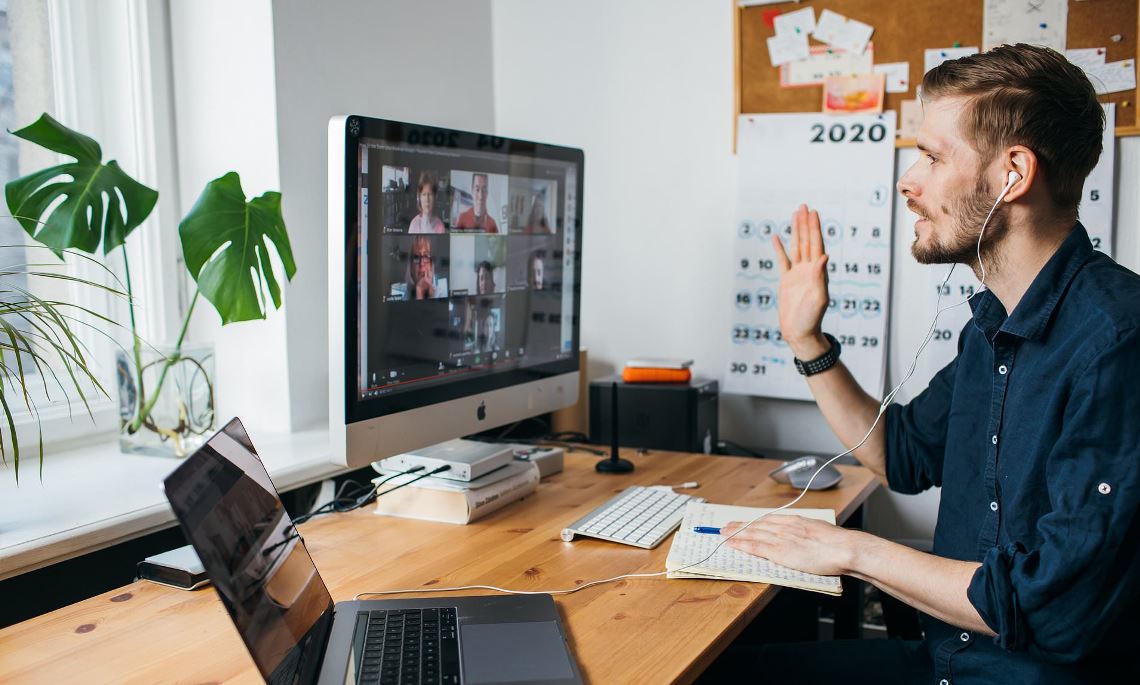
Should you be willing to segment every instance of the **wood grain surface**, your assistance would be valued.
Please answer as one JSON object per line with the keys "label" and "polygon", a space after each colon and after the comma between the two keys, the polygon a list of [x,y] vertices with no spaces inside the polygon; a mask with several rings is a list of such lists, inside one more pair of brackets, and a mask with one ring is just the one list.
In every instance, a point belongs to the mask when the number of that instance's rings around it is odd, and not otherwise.
{"label": "wood grain surface", "polygon": [[[574,453],[566,456],[566,470],[543,481],[535,494],[467,527],[375,516],[370,509],[315,519],[299,528],[335,601],[347,600],[364,591],[488,584],[523,590],[567,589],[594,580],[625,574],[663,571],[671,537],[653,551],[584,538],[565,544],[559,530],[630,485],[673,484],[694,480],[701,482],[695,493],[715,503],[773,507],[790,501],[798,493],[766,477],[781,461],[660,452],[624,453],[638,468],[629,475],[600,475],[593,470],[596,457]],[[190,592],[137,582],[0,631],[0,682],[177,683],[257,683],[261,679],[212,587]],[[617,581],[555,598],[571,639],[571,650],[588,683],[690,683],[770,601],[777,588],[762,584],[658,577]],[[836,509],[837,520],[844,521],[878,486],[872,474],[863,468],[842,466],[845,478],[835,490],[809,493],[798,506]]]}

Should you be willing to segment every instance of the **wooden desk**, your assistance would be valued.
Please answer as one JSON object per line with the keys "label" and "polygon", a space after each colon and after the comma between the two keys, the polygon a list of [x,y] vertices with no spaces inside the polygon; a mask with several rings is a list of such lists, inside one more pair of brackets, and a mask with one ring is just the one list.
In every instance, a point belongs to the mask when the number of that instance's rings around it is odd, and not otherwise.
{"label": "wooden desk", "polygon": [[[594,472],[595,456],[567,455],[565,471],[544,481],[535,495],[465,527],[375,516],[370,509],[318,518],[300,529],[334,600],[346,600],[363,591],[480,583],[527,590],[568,589],[586,581],[630,573],[662,571],[670,541],[651,551],[584,538],[564,544],[559,530],[629,485],[672,484],[695,480],[702,484],[697,492],[711,502],[773,507],[791,500],[796,493],[766,477],[781,461],[652,452],[645,455],[626,454],[638,467],[632,474],[603,476]],[[0,631],[0,682],[259,683],[258,673],[213,589],[188,592],[137,582]],[[777,588],[761,584],[699,580],[669,580],[658,578],[627,579],[555,598],[571,638],[571,650],[589,683],[688,683],[701,673],[774,596]],[[836,490],[809,493],[799,506],[835,509],[840,522],[850,516],[878,485],[872,474],[864,468],[841,466],[845,478]]]}

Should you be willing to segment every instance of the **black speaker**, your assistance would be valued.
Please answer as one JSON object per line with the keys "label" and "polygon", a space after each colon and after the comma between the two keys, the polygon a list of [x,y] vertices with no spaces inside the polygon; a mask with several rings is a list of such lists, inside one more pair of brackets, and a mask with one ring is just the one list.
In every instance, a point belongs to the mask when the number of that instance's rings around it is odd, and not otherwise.
{"label": "black speaker", "polygon": [[673,451],[711,453],[718,441],[718,381],[694,379],[688,383],[624,383],[619,376],[591,380],[589,392],[590,437],[592,442],[609,445],[612,433],[612,386],[616,382],[618,386],[618,441],[621,446]]}

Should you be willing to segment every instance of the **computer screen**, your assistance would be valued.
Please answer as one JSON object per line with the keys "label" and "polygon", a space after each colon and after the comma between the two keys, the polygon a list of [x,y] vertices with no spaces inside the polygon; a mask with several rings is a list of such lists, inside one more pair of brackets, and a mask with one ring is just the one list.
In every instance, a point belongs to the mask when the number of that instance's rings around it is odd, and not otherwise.
{"label": "computer screen", "polygon": [[[488,398],[483,394],[577,371],[583,156],[581,150],[487,135],[349,115],[330,123],[330,146],[342,145],[343,187],[330,190],[344,193],[340,272],[330,271],[330,287],[343,287],[343,388],[343,418],[349,424],[469,397]],[[503,412],[494,417],[500,421],[519,412]],[[330,200],[330,231],[335,226]],[[465,433],[457,426],[451,438]]]}

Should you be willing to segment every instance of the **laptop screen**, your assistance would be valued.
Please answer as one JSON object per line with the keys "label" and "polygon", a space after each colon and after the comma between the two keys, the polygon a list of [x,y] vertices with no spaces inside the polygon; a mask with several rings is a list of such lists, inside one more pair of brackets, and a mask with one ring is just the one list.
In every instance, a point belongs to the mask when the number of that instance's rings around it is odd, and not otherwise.
{"label": "laptop screen", "polygon": [[263,677],[271,684],[314,681],[332,612],[332,600],[240,421],[233,419],[164,480],[165,492],[186,537],[193,546]]}

